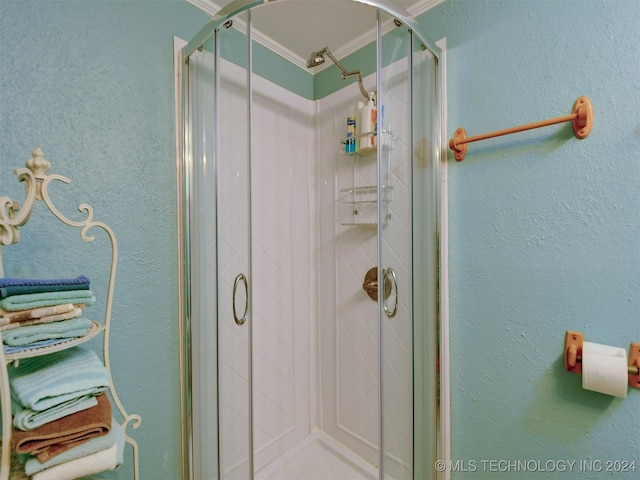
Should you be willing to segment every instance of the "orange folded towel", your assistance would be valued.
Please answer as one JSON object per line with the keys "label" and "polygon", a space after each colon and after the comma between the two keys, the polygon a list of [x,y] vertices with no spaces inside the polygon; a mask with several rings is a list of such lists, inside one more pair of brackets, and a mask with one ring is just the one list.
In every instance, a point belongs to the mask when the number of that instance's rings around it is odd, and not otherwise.
{"label": "orange folded towel", "polygon": [[36,456],[40,462],[45,462],[59,454],[93,438],[108,434],[111,427],[112,415],[111,404],[106,394],[102,394],[97,397],[98,404],[94,407],[78,412],[48,423],[30,431],[25,431],[14,429],[12,438],[15,451],[22,454],[30,454]]}

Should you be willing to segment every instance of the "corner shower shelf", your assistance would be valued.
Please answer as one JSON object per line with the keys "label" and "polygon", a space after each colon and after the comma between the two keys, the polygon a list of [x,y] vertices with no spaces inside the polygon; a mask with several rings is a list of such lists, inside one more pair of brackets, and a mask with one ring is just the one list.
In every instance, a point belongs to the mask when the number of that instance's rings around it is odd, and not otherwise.
{"label": "corner shower shelf", "polygon": [[[353,152],[349,152],[345,151],[347,140],[343,138],[340,142],[341,143],[342,153],[348,156],[367,156],[370,154],[377,152],[377,146],[361,148]],[[382,135],[382,150],[384,153],[393,149],[393,145],[397,137],[396,136],[394,131],[383,130]],[[373,133],[377,136],[374,132],[367,132],[356,135],[357,138],[364,138]]]}
{"label": "corner shower shelf", "polygon": [[[344,188],[340,190],[339,207],[338,213],[340,224],[344,226],[376,226],[378,223],[378,186],[368,186]],[[389,218],[388,204],[392,201],[393,186],[383,185],[382,190],[383,213],[384,223],[386,225]]]}
{"label": "corner shower shelf", "polygon": [[[42,201],[51,213],[64,224],[80,229],[80,238],[87,243],[94,241],[94,236],[87,232],[94,227],[101,229],[107,234],[111,245],[111,258],[104,319],[102,323],[91,319],[91,326],[84,336],[48,347],[36,348],[15,353],[5,354],[4,345],[0,340],[0,403],[2,418],[2,431],[0,455],[0,480],[8,480],[11,470],[11,441],[13,422],[8,370],[12,366],[19,367],[19,360],[46,355],[80,345],[102,334],[102,356],[109,380],[109,392],[113,404],[122,416],[121,426],[125,434],[125,441],[132,446],[134,479],[139,479],[138,445],[126,432],[129,423],[134,430],[140,426],[142,420],[140,416],[135,414],[129,415],[121,404],[111,377],[109,346],[110,322],[118,252],[116,238],[110,227],[101,222],[93,221],[93,208],[84,202],[77,209],[87,217],[80,221],[71,220],[60,212],[53,204],[48,193],[48,184],[55,179],[67,184],[71,181],[63,176],[45,174],[52,166],[44,157],[40,148],[33,151],[33,157],[26,162],[27,168],[20,168],[15,170],[18,180],[25,183],[25,200],[22,206],[8,197],[0,197],[0,253],[3,246],[18,243],[20,236],[19,228],[25,225],[29,219],[37,201]],[[4,272],[0,254],[0,277],[4,277]]]}
{"label": "corner shower shelf", "polygon": [[344,151],[343,153],[348,156],[364,156],[368,155],[377,151],[377,147],[371,147],[367,148],[362,148],[356,151],[352,152],[348,152]]}
{"label": "corner shower shelf", "polygon": [[[373,184],[368,186],[355,186],[341,189],[338,201],[338,223],[343,226],[367,226],[374,227],[378,225],[378,186]],[[341,142],[344,155],[350,158],[355,158],[353,162],[353,175],[354,179],[358,177],[358,159],[362,158],[373,159],[377,158],[373,155],[378,152],[378,146],[362,148],[354,152],[344,152],[346,142],[343,138]],[[388,204],[392,201],[393,187],[389,185],[383,185],[381,194],[383,226],[387,225],[391,217]],[[382,137],[381,151],[387,153],[393,150],[393,144],[397,138],[394,131],[382,130]],[[366,137],[373,132],[364,132],[356,137]],[[365,168],[373,167],[367,159],[368,164]]]}

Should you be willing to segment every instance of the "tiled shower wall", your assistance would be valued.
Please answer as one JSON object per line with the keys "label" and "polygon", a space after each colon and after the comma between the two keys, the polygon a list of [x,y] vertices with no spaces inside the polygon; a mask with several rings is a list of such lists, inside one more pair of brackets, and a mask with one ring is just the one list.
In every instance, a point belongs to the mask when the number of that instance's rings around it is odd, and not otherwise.
{"label": "tiled shower wall", "polygon": [[314,317],[310,309],[310,264],[312,252],[310,248],[309,197],[309,170],[313,153],[309,147],[310,142],[313,103],[254,77],[256,90],[253,97],[252,121],[252,208],[253,342],[254,436],[256,448],[256,470],[299,441],[309,430],[310,416],[309,403],[310,381],[310,324]]}
{"label": "tiled shower wall", "polygon": [[[252,139],[252,256],[253,354],[255,466],[257,471],[315,428],[321,429],[376,466],[378,462],[379,408],[378,306],[361,290],[365,271],[377,265],[377,243],[375,227],[344,227],[339,224],[336,201],[341,187],[377,184],[375,155],[355,160],[341,154],[342,125],[347,107],[357,101],[355,85],[312,103],[254,76]],[[411,319],[404,305],[410,305],[409,288],[411,274],[406,257],[411,250],[406,241],[411,209],[407,207],[408,184],[407,139],[398,140],[390,157],[392,166],[385,181],[394,186],[390,225],[385,234],[386,250],[395,252],[392,261],[403,289],[398,316],[382,330],[388,341],[383,367],[390,394],[385,399],[385,412],[390,420],[385,431],[385,445],[398,465],[411,463],[411,435],[411,405]],[[241,96],[233,106],[235,96],[227,94],[221,128],[223,135],[221,159],[241,156],[242,142],[230,140],[246,127],[240,117],[246,113]],[[221,375],[222,389],[242,391],[243,376]],[[242,411],[234,401],[222,398],[223,420],[235,418]],[[245,439],[230,435],[222,451],[237,452],[240,461]],[[393,99],[396,131],[409,131],[400,121],[407,106]],[[223,371],[233,371],[238,348],[228,354],[220,357]],[[225,66],[225,70],[242,77],[243,72]],[[233,169],[225,182],[235,182]],[[233,236],[225,248],[234,248]],[[246,427],[247,418],[237,420]],[[219,269],[226,272],[227,266],[220,264]]]}
{"label": "tiled shower wall", "polygon": [[[223,60],[223,72],[220,121],[220,159],[219,174],[231,201],[227,203],[220,201],[218,227],[231,226],[219,232],[220,255],[218,269],[227,286],[220,298],[223,314],[219,319],[220,329],[221,408],[223,469],[233,476],[246,467],[248,417],[246,368],[248,329],[253,328],[253,431],[255,451],[254,469],[258,470],[300,440],[309,432],[310,418],[309,398],[310,384],[310,324],[314,317],[310,309],[310,271],[309,172],[310,168],[313,103],[290,93],[254,75],[251,134],[252,150],[251,173],[251,267],[236,264],[246,248],[244,225],[240,220],[246,211],[246,173],[244,169],[246,150],[247,114],[243,71]],[[251,281],[252,313],[246,325],[236,326],[231,315],[231,286],[239,268],[245,268]]]}

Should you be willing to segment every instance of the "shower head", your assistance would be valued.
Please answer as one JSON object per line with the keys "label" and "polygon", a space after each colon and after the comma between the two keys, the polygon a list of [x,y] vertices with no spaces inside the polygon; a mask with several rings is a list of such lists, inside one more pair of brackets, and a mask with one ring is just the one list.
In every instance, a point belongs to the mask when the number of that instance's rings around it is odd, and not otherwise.
{"label": "shower head", "polygon": [[325,46],[325,48],[317,52],[312,52],[310,57],[307,62],[306,65],[307,68],[312,68],[320,65],[324,63],[326,59],[325,59],[324,55],[327,51],[328,50]]}

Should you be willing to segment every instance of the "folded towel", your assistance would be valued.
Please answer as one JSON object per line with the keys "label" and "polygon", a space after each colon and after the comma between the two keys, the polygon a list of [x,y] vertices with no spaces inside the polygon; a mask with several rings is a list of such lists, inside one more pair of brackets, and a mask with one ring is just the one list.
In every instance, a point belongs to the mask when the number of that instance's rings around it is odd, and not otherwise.
{"label": "folded towel", "polygon": [[[61,320],[67,320],[71,318],[75,318],[81,316],[84,305],[75,307],[71,304],[59,305],[67,308],[67,305],[71,305],[71,310],[61,313],[57,313],[53,315],[46,315],[43,317],[29,319],[11,323],[4,325],[2,323],[3,318],[0,316],[0,330],[8,330],[12,328],[23,327],[27,325],[34,325],[42,323],[48,323],[57,322]],[[54,308],[52,307],[44,307],[47,308]]]}
{"label": "folded towel", "polygon": [[5,298],[9,296],[15,295],[46,292],[53,291],[78,290],[88,290],[90,287],[90,280],[86,277],[81,275],[79,277],[67,279],[42,279],[4,278],[0,279],[0,298]]}
{"label": "folded towel", "polygon": [[112,425],[108,434],[100,437],[96,437],[90,440],[64,452],[45,462],[41,462],[35,457],[29,456],[24,463],[24,471],[27,476],[31,476],[43,470],[93,454],[109,448],[115,443],[117,446],[117,453],[116,466],[123,465],[123,454],[125,439],[124,431],[118,422],[112,418]]}
{"label": "folded towel", "polygon": [[79,308],[84,308],[84,306],[74,305],[70,303],[51,306],[9,312],[3,309],[0,318],[0,325],[4,326],[11,323],[19,323],[61,314],[69,312]]}
{"label": "folded towel", "polygon": [[6,298],[10,296],[37,293],[41,293],[57,291],[84,290],[89,290],[90,286],[88,284],[84,285],[71,284],[67,285],[59,285],[37,286],[11,286],[0,288],[0,299]]}
{"label": "folded towel", "polygon": [[87,285],[91,282],[86,276],[82,275],[74,278],[64,278],[48,279],[30,278],[8,277],[0,278],[0,287],[15,286],[35,286],[58,285]]}
{"label": "folded towel", "polygon": [[118,449],[115,443],[110,448],[87,456],[58,465],[35,474],[31,480],[72,480],[115,469],[117,465],[117,453]]}
{"label": "folded towel", "polygon": [[6,345],[15,346],[22,346],[43,340],[58,339],[70,339],[84,336],[88,332],[92,325],[91,321],[83,317],[76,317],[70,319],[48,323],[25,326],[8,330],[2,332],[2,340]]}
{"label": "folded towel", "polygon": [[23,295],[16,295],[0,300],[0,308],[10,311],[23,310],[47,306],[71,303],[80,303],[88,305],[95,303],[95,298],[90,290],[72,290],[67,291],[36,293]]}
{"label": "folded towel", "polygon": [[48,423],[28,432],[14,429],[12,439],[12,443],[17,454],[27,453],[36,456],[42,463],[60,454],[93,438],[107,434],[111,428],[112,414],[111,404],[106,394],[97,397],[98,402],[96,406]]}
{"label": "folded towel", "polygon": [[42,411],[71,399],[91,394],[98,395],[108,388],[109,380],[107,370],[94,351],[79,346],[45,355],[21,360],[18,367],[9,368],[9,380],[13,395],[22,405],[36,411]]}
{"label": "folded towel", "polygon": [[95,395],[86,395],[86,396],[75,398],[63,403],[39,412],[24,407],[16,400],[12,398],[13,425],[17,428],[24,431],[29,431],[48,423],[60,419],[64,417],[96,406],[98,402]]}
{"label": "folded towel", "polygon": [[43,340],[38,342],[34,342],[27,345],[14,347],[5,345],[4,348],[5,355],[13,354],[52,346],[69,342],[73,339],[64,338],[66,339],[57,339]]}

